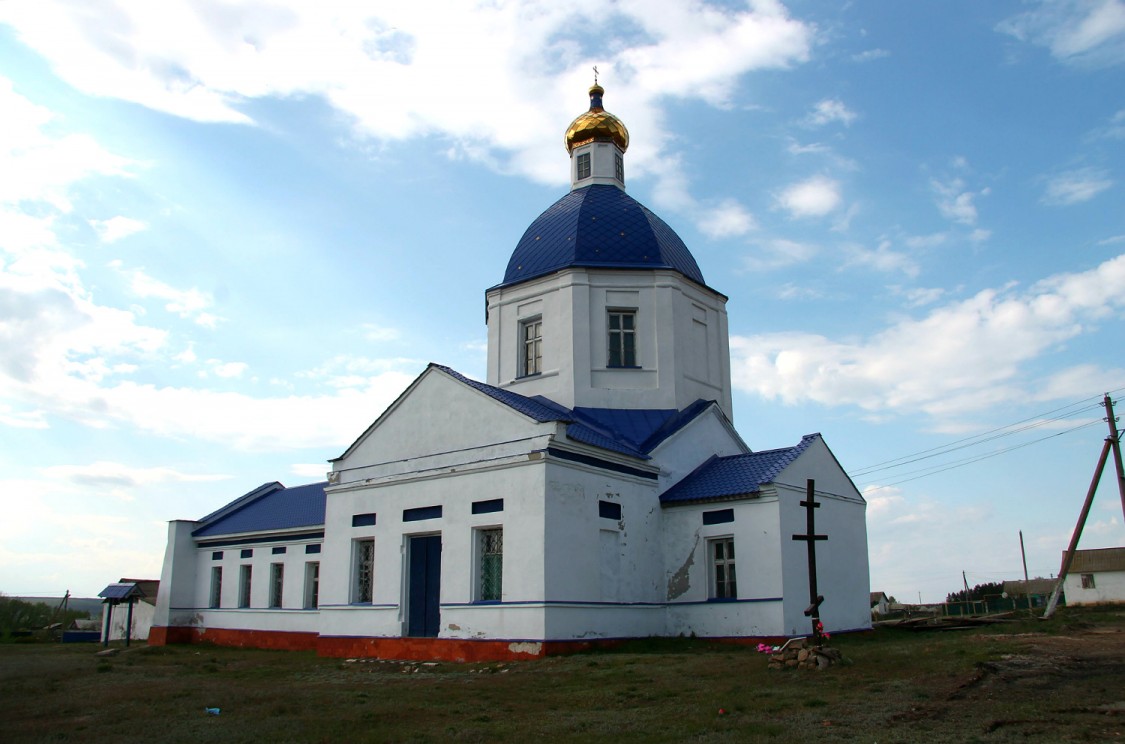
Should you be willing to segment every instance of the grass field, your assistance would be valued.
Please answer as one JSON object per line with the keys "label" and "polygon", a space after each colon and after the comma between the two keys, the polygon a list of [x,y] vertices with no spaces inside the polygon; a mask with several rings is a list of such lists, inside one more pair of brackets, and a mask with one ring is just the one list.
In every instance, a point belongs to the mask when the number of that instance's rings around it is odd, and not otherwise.
{"label": "grass field", "polygon": [[1112,741],[1125,739],[1125,609],[1084,610],[1065,609],[1049,622],[1032,621],[968,631],[916,632],[883,629],[867,635],[832,638],[845,662],[824,672],[766,671],[766,658],[752,649],[687,640],[638,641],[616,651],[504,664],[427,664],[317,658],[312,653],[241,650],[206,646],[134,647],[108,658],[94,656],[100,647],[46,644],[0,644],[0,742],[104,741],[209,742],[494,741],[840,741],[875,742]]}

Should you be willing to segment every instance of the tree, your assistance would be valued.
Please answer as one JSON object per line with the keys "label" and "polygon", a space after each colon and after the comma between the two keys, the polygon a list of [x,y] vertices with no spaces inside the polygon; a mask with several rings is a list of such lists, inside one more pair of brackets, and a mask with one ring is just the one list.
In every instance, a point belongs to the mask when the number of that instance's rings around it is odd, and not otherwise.
{"label": "tree", "polygon": [[966,593],[965,589],[948,594],[945,602],[979,601],[991,596],[1000,596],[1003,592],[1003,586],[1002,582],[990,582],[976,585]]}

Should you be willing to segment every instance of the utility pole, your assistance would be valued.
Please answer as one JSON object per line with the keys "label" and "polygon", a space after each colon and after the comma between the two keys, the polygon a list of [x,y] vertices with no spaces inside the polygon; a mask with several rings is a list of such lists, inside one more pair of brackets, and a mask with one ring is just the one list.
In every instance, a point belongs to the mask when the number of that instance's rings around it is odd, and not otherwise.
{"label": "utility pole", "polygon": [[1021,529],[1019,533],[1021,552],[1025,582],[1029,580],[1027,568],[1026,557],[1023,535]]}
{"label": "utility pole", "polygon": [[1120,443],[1112,401],[1107,392],[1103,400],[1110,435],[1106,438],[1077,523],[1063,560],[1056,586],[1051,596],[1042,619],[1048,619],[1053,615],[1072,561],[1095,494],[1108,457],[1112,451],[1117,477],[1117,482],[1123,510],[1125,515],[1125,468],[1123,468]]}

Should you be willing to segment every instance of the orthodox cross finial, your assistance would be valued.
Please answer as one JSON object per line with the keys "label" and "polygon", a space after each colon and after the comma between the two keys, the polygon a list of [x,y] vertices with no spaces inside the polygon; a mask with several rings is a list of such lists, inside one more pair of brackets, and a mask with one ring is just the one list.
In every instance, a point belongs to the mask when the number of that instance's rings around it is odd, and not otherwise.
{"label": "orthodox cross finial", "polygon": [[594,84],[598,86],[598,76],[599,72],[597,66],[593,66],[594,78]]}

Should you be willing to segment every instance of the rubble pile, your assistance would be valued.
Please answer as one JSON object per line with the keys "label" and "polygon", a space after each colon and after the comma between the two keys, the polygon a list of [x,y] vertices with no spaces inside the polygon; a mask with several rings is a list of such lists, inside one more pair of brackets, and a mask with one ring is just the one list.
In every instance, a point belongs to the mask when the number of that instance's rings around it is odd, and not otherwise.
{"label": "rubble pile", "polygon": [[840,661],[842,656],[838,650],[828,647],[816,647],[803,638],[798,638],[789,641],[769,654],[768,669],[774,670],[789,669],[823,670]]}

